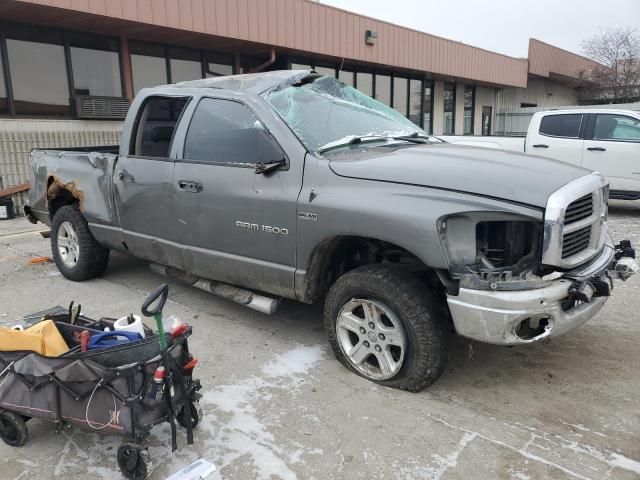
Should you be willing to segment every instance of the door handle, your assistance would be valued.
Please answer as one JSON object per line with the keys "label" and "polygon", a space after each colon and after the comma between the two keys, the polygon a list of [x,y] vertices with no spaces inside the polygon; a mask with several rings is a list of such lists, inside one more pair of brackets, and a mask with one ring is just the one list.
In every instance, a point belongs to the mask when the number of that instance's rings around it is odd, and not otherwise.
{"label": "door handle", "polygon": [[201,183],[189,180],[180,180],[178,183],[180,189],[191,193],[198,193],[202,191],[203,190],[203,186]]}
{"label": "door handle", "polygon": [[592,151],[606,151],[606,149],[602,147],[588,147],[587,150]]}
{"label": "door handle", "polygon": [[126,183],[133,183],[135,179],[134,179],[133,175],[132,175],[124,169],[121,169],[118,174],[118,178],[121,182]]}
{"label": "door handle", "polygon": [[536,144],[531,146],[534,148],[549,148],[548,145],[544,144]]}

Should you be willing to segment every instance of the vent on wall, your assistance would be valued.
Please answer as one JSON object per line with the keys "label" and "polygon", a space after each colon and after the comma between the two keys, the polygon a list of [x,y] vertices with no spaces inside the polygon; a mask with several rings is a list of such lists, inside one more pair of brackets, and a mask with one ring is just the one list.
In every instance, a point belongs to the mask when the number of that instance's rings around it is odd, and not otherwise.
{"label": "vent on wall", "polygon": [[124,119],[130,106],[128,99],[124,98],[114,97],[88,96],[76,96],[77,117],[83,119]]}

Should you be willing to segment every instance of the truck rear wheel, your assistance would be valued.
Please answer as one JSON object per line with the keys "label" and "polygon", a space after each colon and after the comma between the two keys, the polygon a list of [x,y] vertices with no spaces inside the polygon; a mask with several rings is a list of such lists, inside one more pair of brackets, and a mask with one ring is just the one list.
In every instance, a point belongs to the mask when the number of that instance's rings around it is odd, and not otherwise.
{"label": "truck rear wheel", "polygon": [[99,276],[103,274],[107,266],[109,258],[109,250],[99,245],[89,230],[88,225],[82,214],[76,205],[68,205],[60,208],[55,214],[53,219],[51,237],[52,254],[57,267],[64,277],[73,281],[85,281]]}
{"label": "truck rear wheel", "polygon": [[432,383],[442,374],[447,360],[445,319],[438,298],[412,274],[392,265],[367,265],[349,272],[337,280],[330,290],[325,303],[324,314],[325,327],[331,345],[338,360],[355,373],[369,380],[385,386],[416,392],[423,389]]}

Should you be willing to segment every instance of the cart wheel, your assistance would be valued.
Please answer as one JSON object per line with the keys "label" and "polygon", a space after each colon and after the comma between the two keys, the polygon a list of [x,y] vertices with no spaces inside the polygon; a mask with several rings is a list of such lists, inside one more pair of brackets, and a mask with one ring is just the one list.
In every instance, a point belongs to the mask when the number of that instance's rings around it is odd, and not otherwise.
{"label": "cart wheel", "polygon": [[132,480],[141,480],[145,479],[148,473],[146,460],[142,450],[137,444],[125,443],[119,447],[117,454],[117,459],[120,470],[127,479]]}
{"label": "cart wheel", "polygon": [[[192,402],[190,405],[191,414],[190,417],[192,424],[192,428],[195,428],[199,423],[202,418],[203,414],[202,409],[200,406],[199,402]],[[189,407],[189,404],[185,404],[181,409],[177,416],[178,423],[185,428],[187,427],[187,419],[185,413],[185,409]]]}
{"label": "cart wheel", "polygon": [[25,422],[21,416],[5,410],[0,416],[0,436],[5,443],[10,446],[17,447],[23,446],[26,442],[28,437],[28,431]]}

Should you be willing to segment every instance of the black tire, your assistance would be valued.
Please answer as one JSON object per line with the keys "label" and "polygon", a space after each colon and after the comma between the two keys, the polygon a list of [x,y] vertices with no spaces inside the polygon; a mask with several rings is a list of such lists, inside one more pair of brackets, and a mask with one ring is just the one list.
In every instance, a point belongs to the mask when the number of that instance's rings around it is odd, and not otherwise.
{"label": "black tire", "polygon": [[140,446],[130,443],[124,443],[118,448],[117,457],[118,465],[123,475],[130,480],[143,480],[148,476],[148,471],[145,457]]}
{"label": "black tire", "polygon": [[[376,264],[360,267],[347,273],[338,279],[331,288],[325,302],[324,315],[325,327],[329,341],[338,360],[354,373],[381,385],[414,392],[422,390],[441,376],[447,362],[446,345],[447,340],[446,313],[441,300],[428,287],[412,274],[396,266]],[[351,362],[341,347],[340,338],[345,339],[344,333],[341,337],[337,331],[337,319],[343,307],[348,308],[354,299],[372,301],[389,309],[396,322],[401,324],[403,330],[404,356],[397,371],[391,378],[378,379],[360,371]],[[378,346],[383,341],[369,336],[371,330],[365,333],[360,329],[361,336],[347,331],[348,336],[356,344],[362,343],[368,349]],[[380,357],[366,349],[365,354],[369,355],[362,363],[365,369],[374,370]],[[364,364],[373,363],[373,367]],[[375,346],[372,342],[379,342]]]}
{"label": "black tire", "polygon": [[[189,418],[191,421],[191,425],[193,429],[199,424],[203,414],[199,402],[193,402],[190,404],[190,414]],[[182,427],[187,428],[187,416],[185,415],[185,411],[189,406],[188,404],[185,404],[180,411],[177,416],[177,421]]]}
{"label": "black tire", "polygon": [[[53,257],[57,267],[64,277],[70,280],[79,282],[98,277],[103,274],[106,269],[109,258],[109,250],[98,244],[90,231],[87,223],[77,205],[68,205],[60,208],[54,215],[50,237]],[[62,225],[67,223],[71,225],[76,236],[79,255],[74,265],[66,264],[58,245],[58,240]]]}
{"label": "black tire", "polygon": [[24,420],[21,416],[5,410],[0,416],[0,438],[8,445],[14,447],[20,447],[24,445],[28,438],[28,430]]}

